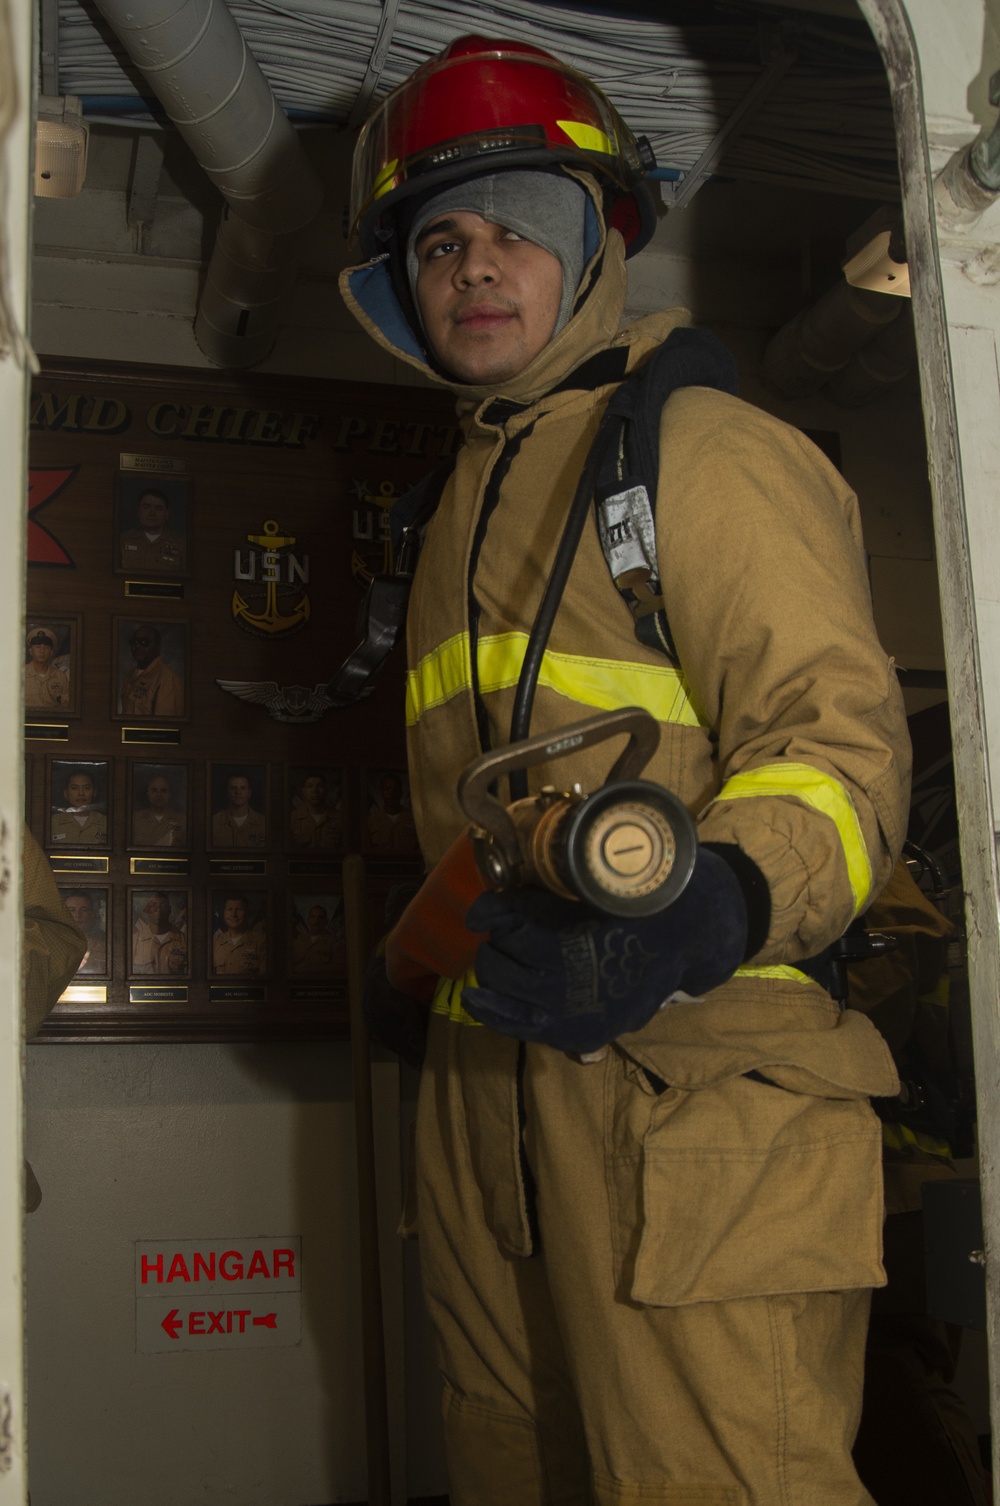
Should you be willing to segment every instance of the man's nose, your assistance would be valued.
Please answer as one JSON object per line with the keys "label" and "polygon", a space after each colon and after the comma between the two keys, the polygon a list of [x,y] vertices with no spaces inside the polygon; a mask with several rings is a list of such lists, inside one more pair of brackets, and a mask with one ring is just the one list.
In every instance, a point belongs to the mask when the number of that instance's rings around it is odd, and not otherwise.
{"label": "man's nose", "polygon": [[457,268],[457,280],[461,286],[468,287],[499,282],[502,274],[499,261],[492,243],[473,239],[467,243]]}

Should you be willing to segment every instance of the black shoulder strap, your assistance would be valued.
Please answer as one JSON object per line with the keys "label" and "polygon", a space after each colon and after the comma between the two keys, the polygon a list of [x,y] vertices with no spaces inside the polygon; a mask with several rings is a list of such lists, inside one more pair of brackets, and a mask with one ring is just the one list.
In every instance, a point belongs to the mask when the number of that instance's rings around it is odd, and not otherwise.
{"label": "black shoulder strap", "polygon": [[705,331],[683,328],[676,329],[645,363],[620,384],[606,411],[618,421],[618,433],[599,470],[595,498],[601,546],[616,585],[633,614],[638,640],[678,661],[669,626],[657,560],[654,505],[659,489],[660,418],[664,404],[674,391],[687,386],[704,386],[736,395],[738,388],[737,366],[731,354],[718,339]]}
{"label": "black shoulder strap", "polygon": [[422,535],[438,505],[455,463],[453,456],[443,462],[401,497],[390,512],[390,529],[394,548],[395,566],[393,575],[374,575],[359,610],[358,627],[360,642],[328,682],[326,693],[335,706],[342,707],[371,694],[375,678],[405,628],[407,606]]}

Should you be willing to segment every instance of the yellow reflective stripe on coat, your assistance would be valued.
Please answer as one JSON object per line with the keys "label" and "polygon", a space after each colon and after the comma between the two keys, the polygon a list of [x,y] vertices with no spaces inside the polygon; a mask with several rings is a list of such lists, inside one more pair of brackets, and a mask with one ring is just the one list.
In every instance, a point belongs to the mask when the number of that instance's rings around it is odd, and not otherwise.
{"label": "yellow reflective stripe on coat", "polygon": [[830,818],[837,829],[846,861],[849,879],[855,902],[855,915],[859,912],[869,895],[872,885],[871,865],[856,811],[849,792],[838,780],[809,765],[788,763],[777,765],[767,765],[733,777],[726,781],[715,800],[768,796],[793,797]]}
{"label": "yellow reflective stripe on coat", "polygon": [[461,993],[466,986],[475,986],[476,982],[474,970],[470,969],[459,979],[440,977],[431,1002],[431,1012],[446,1017],[454,1023],[483,1028],[481,1022],[474,1020],[461,1003]]}
{"label": "yellow reflective stripe on coat", "polygon": [[927,1154],[945,1158],[951,1158],[951,1148],[947,1141],[937,1136],[914,1130],[901,1122],[882,1123],[882,1136],[883,1144],[886,1148],[899,1151],[910,1149],[917,1149]]}
{"label": "yellow reflective stripe on coat", "polygon": [[786,965],[756,966],[742,966],[737,968],[734,977],[741,978],[752,978],[773,979],[792,982],[802,985],[812,984],[816,981],[805,973],[795,967]]}
{"label": "yellow reflective stripe on coat", "polygon": [[[538,684],[580,704],[604,711],[635,704],[649,711],[659,721],[675,725],[704,726],[692,702],[681,673],[673,667],[566,654],[547,650],[543,657]],[[469,634],[463,633],[449,639],[423,658],[407,677],[407,726],[415,725],[425,713],[472,687]],[[479,643],[477,655],[480,691],[485,694],[516,686],[528,641],[526,633],[514,632],[483,638]]]}

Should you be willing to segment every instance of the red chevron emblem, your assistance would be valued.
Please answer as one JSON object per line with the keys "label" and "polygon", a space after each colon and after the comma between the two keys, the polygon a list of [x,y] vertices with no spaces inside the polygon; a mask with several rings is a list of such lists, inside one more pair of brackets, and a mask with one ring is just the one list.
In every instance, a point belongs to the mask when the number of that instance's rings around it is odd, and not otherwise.
{"label": "red chevron emblem", "polygon": [[34,515],[58,495],[79,469],[79,465],[61,468],[30,469],[28,473],[28,522],[27,555],[28,563],[51,566],[74,567],[74,562],[60,543],[37,519]]}

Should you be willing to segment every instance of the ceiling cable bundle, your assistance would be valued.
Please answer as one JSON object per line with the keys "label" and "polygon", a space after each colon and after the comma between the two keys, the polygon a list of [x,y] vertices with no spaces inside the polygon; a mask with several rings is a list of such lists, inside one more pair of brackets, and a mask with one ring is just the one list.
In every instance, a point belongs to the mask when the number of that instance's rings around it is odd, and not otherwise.
{"label": "ceiling cable bundle", "polygon": [[[648,136],[664,176],[679,176],[698,160],[763,74],[760,11],[704,11],[709,23],[681,24],[654,18],[521,0],[277,0],[229,0],[233,17],[281,105],[297,124],[358,125],[375,103],[457,35],[472,31],[524,41],[552,52],[598,82],[637,133]],[[899,197],[890,97],[878,53],[863,27],[809,14],[777,25],[795,58],[727,145],[718,169],[723,175],[884,199]],[[60,93],[82,96],[88,119],[132,124],[155,123],[140,81],[113,38],[78,0],[59,0],[58,67]]]}

